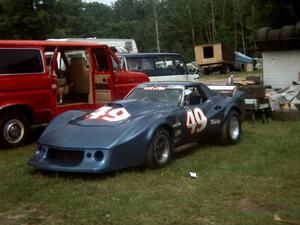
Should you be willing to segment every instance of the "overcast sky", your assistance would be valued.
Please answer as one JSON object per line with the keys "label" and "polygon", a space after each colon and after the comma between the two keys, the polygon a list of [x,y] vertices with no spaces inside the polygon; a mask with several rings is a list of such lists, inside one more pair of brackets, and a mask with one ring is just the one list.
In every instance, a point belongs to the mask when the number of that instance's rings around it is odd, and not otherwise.
{"label": "overcast sky", "polygon": [[83,2],[97,2],[102,3],[108,5],[112,5],[113,2],[115,2],[115,0],[83,0]]}

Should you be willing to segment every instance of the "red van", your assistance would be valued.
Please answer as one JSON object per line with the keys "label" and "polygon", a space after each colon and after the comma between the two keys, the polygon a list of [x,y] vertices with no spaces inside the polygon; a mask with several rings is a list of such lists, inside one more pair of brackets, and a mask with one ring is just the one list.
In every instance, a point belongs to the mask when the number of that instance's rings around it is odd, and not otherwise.
{"label": "red van", "polygon": [[8,40],[0,40],[0,145],[8,147],[15,147],[23,143],[27,138],[30,126],[36,124],[47,123],[55,116],[67,110],[76,109],[93,109],[110,101],[123,98],[133,87],[140,83],[149,81],[146,74],[138,72],[131,72],[121,69],[119,60],[111,50],[105,45],[83,42],[38,41]]}

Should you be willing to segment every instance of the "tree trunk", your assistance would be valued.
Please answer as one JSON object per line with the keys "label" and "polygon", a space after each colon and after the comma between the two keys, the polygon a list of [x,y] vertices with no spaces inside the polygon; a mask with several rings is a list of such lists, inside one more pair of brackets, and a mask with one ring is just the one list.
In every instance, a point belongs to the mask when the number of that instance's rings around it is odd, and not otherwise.
{"label": "tree trunk", "polygon": [[212,33],[211,31],[212,35],[212,41],[214,41],[216,32],[215,19],[214,11],[214,7],[213,0],[210,0],[211,4],[211,9],[212,23]]}
{"label": "tree trunk", "polygon": [[159,32],[159,25],[158,16],[156,8],[156,1],[154,0],[153,3],[153,10],[154,18],[155,26],[156,38],[157,52],[160,52],[160,47]]}
{"label": "tree trunk", "polygon": [[193,17],[191,9],[191,0],[189,0],[187,5],[189,17],[190,20],[191,34],[193,46],[195,46],[195,34],[194,30]]}

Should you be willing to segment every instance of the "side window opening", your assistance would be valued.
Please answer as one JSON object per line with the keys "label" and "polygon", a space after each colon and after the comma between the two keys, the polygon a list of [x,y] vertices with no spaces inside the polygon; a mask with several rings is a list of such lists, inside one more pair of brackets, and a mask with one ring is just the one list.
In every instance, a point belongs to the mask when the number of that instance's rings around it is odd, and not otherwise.
{"label": "side window opening", "polygon": [[203,103],[204,99],[203,95],[201,94],[196,86],[190,86],[185,89],[185,99],[186,105],[191,105],[189,106],[197,105],[201,105]]}

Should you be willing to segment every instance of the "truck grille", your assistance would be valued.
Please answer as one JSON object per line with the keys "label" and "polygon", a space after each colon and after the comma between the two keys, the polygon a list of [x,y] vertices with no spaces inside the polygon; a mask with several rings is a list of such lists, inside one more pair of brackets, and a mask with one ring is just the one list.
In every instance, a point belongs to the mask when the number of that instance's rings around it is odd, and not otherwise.
{"label": "truck grille", "polygon": [[80,164],[83,159],[84,155],[84,151],[65,150],[61,150],[50,148],[48,150],[47,157],[47,161],[50,163],[62,166],[75,166],[79,164]]}

